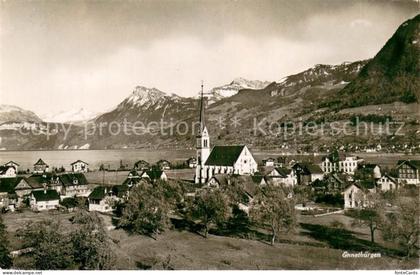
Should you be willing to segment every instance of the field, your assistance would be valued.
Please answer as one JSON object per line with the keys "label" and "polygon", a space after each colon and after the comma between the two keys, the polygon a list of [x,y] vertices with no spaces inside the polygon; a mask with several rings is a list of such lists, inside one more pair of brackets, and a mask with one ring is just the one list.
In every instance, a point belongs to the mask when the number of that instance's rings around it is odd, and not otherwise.
{"label": "field", "polygon": [[[408,269],[419,268],[416,259],[404,260],[400,257],[382,254],[381,258],[342,258],[343,251],[356,251],[345,247],[352,241],[351,246],[367,244],[369,236],[365,230],[349,228],[350,218],[338,214],[323,217],[299,216],[300,227],[293,234],[281,236],[280,241],[273,246],[262,240],[243,239],[212,234],[206,239],[196,233],[180,229],[167,230],[155,240],[149,237],[136,235],[131,235],[120,229],[107,231],[113,242],[113,249],[117,257],[115,269],[239,269],[244,270],[273,269]],[[5,223],[10,234],[13,249],[20,249],[19,240],[13,237],[17,229],[23,227],[26,222],[30,220],[35,221],[50,218],[61,221],[66,227],[70,225],[69,219],[73,214],[56,212],[44,213],[35,213],[26,211],[22,213],[9,213],[3,216]],[[343,236],[342,244],[343,248],[338,249],[332,241],[340,235],[334,234],[329,237],[313,235],[315,226],[328,228],[331,222],[336,220],[341,222],[353,233],[349,236]],[[111,216],[101,215],[107,228],[111,225]],[[361,246],[361,251],[372,251]]]}
{"label": "field", "polygon": [[[129,172],[127,171],[91,171],[93,172],[84,173],[89,183],[93,184],[104,185],[118,185],[122,184],[127,177]],[[176,170],[166,170],[165,172],[169,178],[175,179],[188,180],[192,180],[194,177],[194,169],[178,169]]]}

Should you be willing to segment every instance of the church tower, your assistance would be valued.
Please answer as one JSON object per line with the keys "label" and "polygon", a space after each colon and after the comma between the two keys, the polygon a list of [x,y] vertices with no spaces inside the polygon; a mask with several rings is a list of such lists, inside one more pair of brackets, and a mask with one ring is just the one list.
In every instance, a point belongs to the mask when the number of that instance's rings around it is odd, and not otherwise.
{"label": "church tower", "polygon": [[204,165],[206,161],[210,154],[210,140],[208,131],[205,125],[204,111],[205,107],[204,100],[203,83],[201,84],[200,101],[199,126],[198,135],[197,133],[196,140],[197,160],[197,164],[195,178],[195,183],[205,183],[207,180],[207,170]]}

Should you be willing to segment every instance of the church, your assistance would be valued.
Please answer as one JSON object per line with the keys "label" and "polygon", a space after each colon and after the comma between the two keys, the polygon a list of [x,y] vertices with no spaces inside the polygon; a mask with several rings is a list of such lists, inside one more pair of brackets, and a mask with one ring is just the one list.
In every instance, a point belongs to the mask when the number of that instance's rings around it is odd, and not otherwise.
{"label": "church", "polygon": [[210,152],[210,139],[208,131],[205,125],[203,95],[203,84],[201,87],[200,111],[199,120],[199,131],[196,137],[197,163],[195,177],[195,183],[200,184],[205,184],[211,179],[213,175],[220,174],[252,175],[257,171],[257,163],[249,149],[244,145],[214,146]]}

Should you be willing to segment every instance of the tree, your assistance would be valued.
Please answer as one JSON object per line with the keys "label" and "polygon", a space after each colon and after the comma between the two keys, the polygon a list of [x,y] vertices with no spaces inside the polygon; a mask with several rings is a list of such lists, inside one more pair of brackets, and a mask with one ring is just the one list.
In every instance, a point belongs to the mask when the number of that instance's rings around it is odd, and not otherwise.
{"label": "tree", "polygon": [[68,198],[64,198],[61,202],[60,200],[60,204],[68,209],[70,209],[74,208],[78,205],[78,201],[74,197],[70,197]]}
{"label": "tree", "polygon": [[204,229],[204,237],[207,238],[209,229],[212,224],[219,224],[223,222],[227,219],[228,211],[228,205],[226,196],[218,189],[211,189],[207,188],[202,190],[196,196],[191,205],[190,210],[190,215],[192,219],[198,220],[203,225]]}
{"label": "tree", "polygon": [[12,265],[12,260],[9,253],[7,236],[6,227],[3,222],[1,215],[0,217],[0,269],[9,269]]}
{"label": "tree", "polygon": [[62,233],[63,229],[59,223],[49,220],[44,221],[28,223],[25,227],[17,232],[18,236],[22,238],[25,247],[33,249],[32,255],[34,259],[35,268],[42,270],[62,270],[74,266],[73,256],[72,255],[72,249],[68,234]]}
{"label": "tree", "polygon": [[121,227],[133,232],[150,236],[150,237],[154,238],[166,228],[169,222],[169,218],[170,204],[168,203],[165,191],[158,183],[154,185],[150,184],[142,184],[137,186],[132,189],[121,218],[119,224]]}
{"label": "tree", "polygon": [[271,245],[274,245],[276,239],[279,234],[293,230],[296,225],[295,201],[287,197],[284,190],[280,187],[269,185],[267,185],[256,195],[250,213],[253,220],[261,225],[269,225],[271,233]]}
{"label": "tree", "polygon": [[104,229],[104,226],[100,217],[95,213],[91,213],[84,211],[78,211],[73,219],[73,223],[80,225],[79,229],[71,234],[71,240],[73,248],[73,256],[75,261],[80,265],[80,269],[89,270],[89,269],[98,270],[110,269],[114,266],[115,256],[112,252],[109,239]]}
{"label": "tree", "polygon": [[384,239],[393,241],[397,241],[403,248],[407,257],[411,256],[416,255],[419,248],[419,237],[420,233],[419,220],[420,212],[418,202],[418,198],[409,198],[405,197],[398,200],[396,205],[397,209],[395,212],[389,213],[386,217],[384,225],[383,232]]}
{"label": "tree", "polygon": [[382,198],[380,194],[372,193],[368,193],[366,196],[366,204],[364,208],[355,210],[350,214],[354,219],[351,226],[365,226],[369,227],[371,239],[371,242],[374,243],[375,241],[375,234],[376,230],[381,229],[384,219],[384,212],[385,202]]}

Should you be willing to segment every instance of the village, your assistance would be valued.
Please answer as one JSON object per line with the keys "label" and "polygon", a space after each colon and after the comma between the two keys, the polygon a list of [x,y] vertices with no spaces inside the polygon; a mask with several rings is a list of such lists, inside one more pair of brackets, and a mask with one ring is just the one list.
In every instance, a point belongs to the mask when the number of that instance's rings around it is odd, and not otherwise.
{"label": "village", "polygon": [[[291,236],[289,242],[313,246],[313,241],[301,241],[302,235],[309,235],[319,245],[325,242],[330,248],[357,251],[361,249],[384,254],[384,257],[408,257],[404,266],[414,263],[409,257],[417,255],[418,225],[414,218],[413,224],[402,224],[402,230],[409,230],[410,237],[406,239],[397,234],[393,239],[387,236],[386,230],[395,233],[391,228],[396,219],[406,219],[404,202],[414,202],[414,211],[417,211],[420,180],[420,160],[401,159],[392,167],[382,167],[375,163],[370,163],[357,156],[335,150],[322,157],[321,163],[284,156],[268,157],[258,163],[247,145],[218,145],[211,147],[210,135],[205,122],[205,110],[202,96],[199,119],[199,131],[196,137],[196,156],[191,157],[181,164],[172,164],[167,160],[150,163],[143,159],[136,161],[133,167],[128,168],[122,181],[105,184],[105,178],[113,174],[102,165],[97,169],[90,169],[89,163],[77,159],[71,165],[71,171],[67,172],[62,169],[51,169],[47,161],[40,159],[34,164],[32,170],[19,171],[20,165],[12,160],[0,166],[0,208],[7,223],[14,223],[19,220],[19,215],[24,215],[26,220],[61,216],[66,217],[71,213],[98,213],[106,223],[106,230],[117,231],[121,230],[151,237],[155,239],[169,228],[202,234],[207,240],[209,234],[231,238],[258,240],[274,244],[282,241],[280,234]],[[362,229],[361,238],[354,237],[353,225],[357,220]],[[14,253],[18,256],[28,251],[28,247],[19,247]],[[157,268],[152,264],[141,263],[140,267]],[[336,234],[344,238],[339,241],[332,239]],[[379,227],[383,232],[377,244]],[[277,268],[283,263],[274,260]],[[289,235],[296,230],[301,233]],[[371,268],[379,268],[376,263]]]}
{"label": "village", "polygon": [[[31,174],[19,173],[19,164],[11,160],[0,167],[0,209],[4,212],[28,208],[34,211],[41,211],[65,208],[66,202],[79,198],[86,198],[89,211],[113,212],[115,203],[127,197],[130,189],[137,185],[148,184],[158,181],[179,180],[197,189],[210,187],[217,188],[231,180],[239,180],[258,187],[269,185],[286,187],[292,190],[296,188],[306,188],[310,192],[336,199],[333,204],[341,209],[360,208],[367,204],[366,195],[370,193],[391,193],[403,188],[416,190],[420,183],[420,161],[407,159],[398,161],[393,168],[381,169],[380,165],[373,163],[368,163],[356,156],[347,156],[336,151],[323,157],[321,163],[301,162],[292,159],[287,162],[287,157],[269,158],[264,159],[261,163],[257,163],[249,149],[243,145],[235,146],[214,146],[204,165],[198,164],[196,156],[189,158],[179,170],[190,177],[195,169],[195,178],[189,178],[180,179],[174,169],[169,161],[162,160],[153,165],[144,160],[137,161],[132,169],[128,172],[124,181],[119,184],[111,185],[104,185],[99,182],[89,182],[86,176],[94,172],[89,169],[89,164],[81,160],[71,163],[72,170],[68,172],[62,172],[50,171],[49,165],[40,158],[34,165]],[[206,154],[201,147],[199,154]],[[175,178],[168,177],[168,172]],[[294,196],[292,191],[289,196]],[[321,195],[316,197],[321,200]]]}

